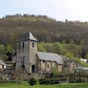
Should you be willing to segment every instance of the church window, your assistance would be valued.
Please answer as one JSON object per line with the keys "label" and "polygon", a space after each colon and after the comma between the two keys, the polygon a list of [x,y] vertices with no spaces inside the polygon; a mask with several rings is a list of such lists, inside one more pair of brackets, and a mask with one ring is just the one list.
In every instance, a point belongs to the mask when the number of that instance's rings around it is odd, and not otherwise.
{"label": "church window", "polygon": [[49,64],[47,64],[47,68],[49,68]]}
{"label": "church window", "polygon": [[32,46],[34,49],[34,42],[32,42]]}
{"label": "church window", "polygon": [[35,70],[35,65],[32,65],[32,71],[34,74]]}
{"label": "church window", "polygon": [[22,48],[24,51],[24,41],[22,44]]}
{"label": "church window", "polygon": [[4,69],[4,65],[2,65],[2,69]]}
{"label": "church window", "polygon": [[24,57],[23,55],[22,60],[22,64],[24,64],[25,55]]}
{"label": "church window", "polygon": [[42,62],[45,63],[45,61]]}
{"label": "church window", "polygon": [[18,43],[18,48],[20,52],[21,47],[21,43]]}

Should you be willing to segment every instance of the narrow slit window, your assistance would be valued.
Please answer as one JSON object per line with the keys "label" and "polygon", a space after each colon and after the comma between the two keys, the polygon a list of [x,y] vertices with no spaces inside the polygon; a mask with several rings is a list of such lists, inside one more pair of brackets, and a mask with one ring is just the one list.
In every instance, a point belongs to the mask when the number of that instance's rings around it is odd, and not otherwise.
{"label": "narrow slit window", "polygon": [[34,42],[32,42],[32,46],[34,49]]}
{"label": "narrow slit window", "polygon": [[18,43],[18,48],[20,52],[21,47],[21,43]]}
{"label": "narrow slit window", "polygon": [[24,43],[23,41],[22,48],[24,52]]}
{"label": "narrow slit window", "polygon": [[24,64],[25,55],[24,57],[23,55],[22,60],[22,64]]}

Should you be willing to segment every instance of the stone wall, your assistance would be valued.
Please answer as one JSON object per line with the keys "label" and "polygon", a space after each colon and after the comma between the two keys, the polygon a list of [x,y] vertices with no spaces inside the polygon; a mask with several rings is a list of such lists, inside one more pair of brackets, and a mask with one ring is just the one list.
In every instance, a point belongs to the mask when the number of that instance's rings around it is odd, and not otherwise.
{"label": "stone wall", "polygon": [[42,73],[51,73],[53,69],[55,69],[59,72],[61,72],[62,71],[63,65],[61,65],[55,62],[49,61],[40,60],[38,57],[38,64],[39,72]]}

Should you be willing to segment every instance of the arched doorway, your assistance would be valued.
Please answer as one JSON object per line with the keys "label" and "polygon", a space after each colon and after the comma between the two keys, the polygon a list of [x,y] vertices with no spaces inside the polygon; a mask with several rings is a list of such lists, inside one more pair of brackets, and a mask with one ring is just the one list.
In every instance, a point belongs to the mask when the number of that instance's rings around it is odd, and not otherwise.
{"label": "arched doorway", "polygon": [[32,65],[32,73],[36,72],[35,71],[35,65]]}
{"label": "arched doorway", "polygon": [[22,67],[22,70],[25,70],[25,65],[23,63],[21,67]]}

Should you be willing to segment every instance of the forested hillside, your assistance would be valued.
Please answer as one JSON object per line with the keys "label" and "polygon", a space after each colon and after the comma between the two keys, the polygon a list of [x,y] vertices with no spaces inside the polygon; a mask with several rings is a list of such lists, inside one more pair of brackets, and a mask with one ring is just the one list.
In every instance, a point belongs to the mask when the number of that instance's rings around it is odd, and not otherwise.
{"label": "forested hillside", "polygon": [[[33,35],[37,38],[39,42],[45,42],[51,43],[54,42],[58,42],[66,44],[71,44],[71,45],[68,45],[68,48],[65,48],[70,52],[72,51],[73,54],[77,56],[79,56],[86,57],[84,56],[88,54],[87,42],[88,40],[88,23],[86,22],[82,23],[84,22],[76,22],[78,21],[73,22],[66,20],[66,22],[63,22],[57,21],[53,19],[46,16],[40,16],[40,15],[38,16],[25,14],[23,15],[17,14],[12,16],[8,15],[5,17],[0,19],[0,44],[8,45],[6,44],[8,44],[15,48],[16,44],[16,42],[21,34],[24,32],[25,32],[29,31],[33,33]],[[53,49],[52,50],[49,44],[48,50],[46,51],[50,51],[50,48],[52,53],[56,51],[52,51]],[[81,46],[80,47],[80,48],[73,48],[77,45]],[[59,52],[57,53],[63,54],[65,52],[65,50],[63,50],[64,52]],[[41,49],[41,43],[40,44],[39,49]],[[72,44],[74,44],[74,47],[73,45]],[[71,46],[72,45],[72,47],[69,46]],[[75,51],[73,50],[75,49]],[[76,52],[77,50],[77,54]]]}
{"label": "forested hillside", "polygon": [[0,43],[11,43],[13,45],[19,37],[23,32],[30,31],[34,34],[39,41],[51,42],[55,42],[60,41],[58,42],[63,42],[63,41],[67,43],[71,40],[69,39],[73,39],[76,44],[79,44],[81,40],[85,40],[86,41],[88,37],[88,23],[84,22],[86,23],[78,22],[68,22],[70,21],[62,22],[56,21],[52,19],[45,16],[40,16],[30,15],[24,14],[23,16],[18,14],[17,15],[11,16],[7,16],[1,19],[0,20]]}

